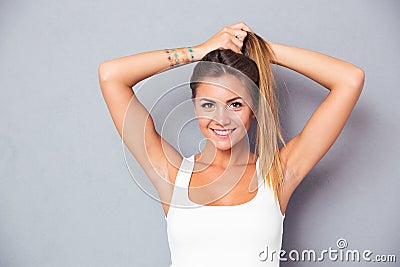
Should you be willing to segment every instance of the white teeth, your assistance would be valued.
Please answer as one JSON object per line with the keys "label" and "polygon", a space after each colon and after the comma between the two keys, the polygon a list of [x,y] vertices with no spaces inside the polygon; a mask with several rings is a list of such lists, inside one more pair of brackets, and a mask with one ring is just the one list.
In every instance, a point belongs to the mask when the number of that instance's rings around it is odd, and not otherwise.
{"label": "white teeth", "polygon": [[216,130],[214,129],[215,132],[219,135],[226,135],[230,134],[233,130],[227,130],[229,131],[225,130],[221,131],[222,130]]}

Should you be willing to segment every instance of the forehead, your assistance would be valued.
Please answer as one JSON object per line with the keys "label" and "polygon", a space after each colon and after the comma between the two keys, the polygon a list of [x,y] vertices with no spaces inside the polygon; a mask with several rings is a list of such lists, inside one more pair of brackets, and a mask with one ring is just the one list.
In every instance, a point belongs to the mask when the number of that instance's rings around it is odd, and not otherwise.
{"label": "forehead", "polygon": [[250,103],[250,95],[247,88],[243,84],[239,79],[232,75],[222,75],[224,76],[207,78],[205,81],[200,83],[197,88],[196,93],[196,98],[205,97],[211,99],[218,100],[222,102],[227,102],[225,101],[233,98],[238,97],[243,98],[246,102]]}

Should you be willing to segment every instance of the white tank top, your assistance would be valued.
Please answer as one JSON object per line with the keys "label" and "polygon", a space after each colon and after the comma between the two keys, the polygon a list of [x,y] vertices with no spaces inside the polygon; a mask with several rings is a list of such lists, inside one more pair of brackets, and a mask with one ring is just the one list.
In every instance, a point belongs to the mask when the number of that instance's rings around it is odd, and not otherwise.
{"label": "white tank top", "polygon": [[221,267],[225,266],[234,267],[279,266],[279,253],[282,241],[284,215],[280,212],[279,203],[274,200],[273,192],[269,186],[264,186],[257,158],[256,167],[259,186],[255,197],[249,201],[242,204],[230,206],[204,206],[191,201],[188,196],[188,188],[194,166],[194,154],[188,158],[184,157],[177,175],[170,207],[166,218],[168,239],[171,255],[171,267]]}

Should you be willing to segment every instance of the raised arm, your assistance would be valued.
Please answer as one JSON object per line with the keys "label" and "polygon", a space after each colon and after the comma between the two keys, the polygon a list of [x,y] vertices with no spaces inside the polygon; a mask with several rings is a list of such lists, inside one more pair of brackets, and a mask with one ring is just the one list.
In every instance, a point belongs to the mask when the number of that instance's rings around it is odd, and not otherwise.
{"label": "raised arm", "polygon": [[[225,27],[220,31],[205,42],[192,48],[192,53],[185,48],[176,48],[175,51],[169,49],[170,54],[166,54],[166,50],[157,50],[145,52],[106,61],[100,64],[98,70],[99,80],[102,92],[114,122],[119,134],[122,135],[122,125],[127,106],[134,95],[132,88],[135,84],[161,71],[177,66],[176,64],[170,65],[178,60],[181,65],[193,61],[199,60],[206,54],[211,51],[220,47],[230,49],[239,53],[243,44],[243,40],[247,33],[241,29],[250,31],[249,27],[243,23],[238,23],[233,25]],[[168,55],[172,56],[172,60],[168,60]],[[173,57],[176,51],[178,58]],[[241,36],[239,39],[234,36]]]}
{"label": "raised arm", "polygon": [[114,59],[101,63],[98,69],[100,87],[113,121],[119,134],[122,138],[124,143],[145,172],[157,190],[160,198],[164,202],[168,201],[172,191],[172,181],[168,174],[170,173],[171,166],[179,166],[182,159],[181,155],[167,142],[158,134],[155,128],[153,120],[149,113],[136,96],[131,88],[138,82],[157,73],[172,67],[175,67],[173,59],[168,60],[168,54],[177,54],[181,65],[189,62],[188,56],[193,55],[195,61],[200,56],[196,48],[190,53],[187,48],[183,48],[168,49],[169,53],[164,50],[160,50],[150,51]]}
{"label": "raised arm", "polygon": [[301,132],[288,142],[286,148],[282,147],[280,153],[282,158],[285,163],[285,182],[281,203],[281,209],[284,210],[292,193],[309,171],[318,163],[335,141],[344,127],[361,93],[364,82],[364,74],[363,70],[354,65],[336,58],[316,52],[300,48],[269,42],[276,56],[276,64],[289,68],[306,76],[320,84],[330,91],[328,95],[313,113],[305,125]]}
{"label": "raised arm", "polygon": [[[119,134],[128,148],[154,184],[162,201],[167,203],[171,196],[171,186],[175,181],[174,171],[176,173],[182,159],[181,155],[156,132],[153,121],[149,113],[136,97],[132,89],[134,85],[144,79],[164,70],[193,61],[199,60],[210,51],[220,47],[230,49],[240,53],[242,42],[247,33],[240,29],[249,30],[246,25],[239,23],[224,28],[201,45],[195,46],[190,50],[186,47],[171,49],[150,51],[114,59],[101,63],[98,69],[99,81],[102,93],[114,123]],[[168,211],[168,205],[163,204],[164,210]]]}

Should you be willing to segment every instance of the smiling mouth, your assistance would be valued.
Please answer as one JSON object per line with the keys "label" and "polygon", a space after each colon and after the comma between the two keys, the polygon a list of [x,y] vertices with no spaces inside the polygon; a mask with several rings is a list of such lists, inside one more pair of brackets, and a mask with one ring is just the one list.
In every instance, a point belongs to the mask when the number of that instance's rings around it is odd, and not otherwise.
{"label": "smiling mouth", "polygon": [[210,128],[217,136],[225,137],[230,135],[236,128],[233,129],[223,130],[216,129]]}

